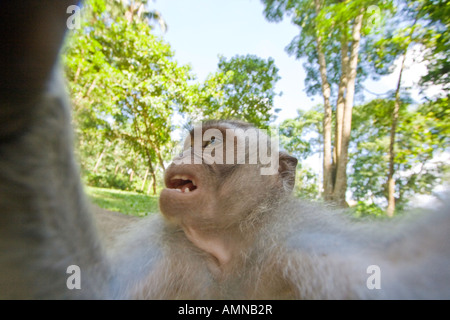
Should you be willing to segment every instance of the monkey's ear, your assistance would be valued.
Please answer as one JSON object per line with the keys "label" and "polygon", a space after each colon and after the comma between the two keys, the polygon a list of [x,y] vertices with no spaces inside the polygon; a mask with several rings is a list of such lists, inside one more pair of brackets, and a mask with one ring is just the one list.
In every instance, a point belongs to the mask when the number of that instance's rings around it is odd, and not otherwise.
{"label": "monkey's ear", "polygon": [[280,152],[279,155],[279,174],[284,186],[286,186],[288,191],[292,191],[293,188],[295,184],[296,168],[298,161],[296,158],[284,152]]}

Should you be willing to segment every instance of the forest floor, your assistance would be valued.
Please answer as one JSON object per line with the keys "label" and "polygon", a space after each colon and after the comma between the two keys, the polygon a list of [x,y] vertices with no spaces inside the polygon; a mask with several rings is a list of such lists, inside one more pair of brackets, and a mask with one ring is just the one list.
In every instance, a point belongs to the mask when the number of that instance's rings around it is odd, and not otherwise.
{"label": "forest floor", "polygon": [[108,211],[118,212],[129,215],[140,217],[156,213],[159,211],[158,206],[158,196],[147,195],[143,193],[134,192],[111,189],[93,187],[87,186],[85,189],[88,196],[93,204]]}

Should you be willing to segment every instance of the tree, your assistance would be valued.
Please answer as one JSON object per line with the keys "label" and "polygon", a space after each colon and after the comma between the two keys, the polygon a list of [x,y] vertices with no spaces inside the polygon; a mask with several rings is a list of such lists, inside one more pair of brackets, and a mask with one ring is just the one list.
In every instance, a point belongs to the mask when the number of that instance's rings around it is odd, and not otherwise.
{"label": "tree", "polygon": [[311,155],[320,153],[323,148],[322,144],[323,134],[323,125],[322,121],[323,115],[320,110],[323,106],[319,105],[307,111],[301,110],[297,110],[297,117],[291,119],[287,119],[282,122],[279,127],[280,139],[280,143],[286,151],[294,156],[301,162],[305,160]]}
{"label": "tree", "polygon": [[[396,172],[395,195],[396,210],[400,211],[407,205],[409,200],[418,194],[430,194],[435,186],[443,182],[444,173],[448,168],[443,157],[450,141],[448,137],[450,126],[441,118],[442,114],[450,112],[448,104],[442,103],[428,103],[415,108],[410,104],[411,100],[404,96],[399,99],[400,103],[398,111],[398,129],[396,137],[397,151],[394,158],[394,171]],[[353,197],[358,201],[358,205],[366,208],[368,206],[378,213],[387,208],[390,195],[386,180],[386,173],[389,167],[391,131],[392,123],[392,111],[397,99],[376,99],[366,104],[355,107],[354,114],[354,128],[352,132],[351,159],[352,169],[350,175],[350,185]]]}
{"label": "tree", "polygon": [[280,143],[284,150],[288,152],[299,160],[296,171],[296,181],[294,189],[295,196],[311,200],[320,198],[320,191],[318,177],[312,170],[303,164],[309,156],[319,154],[322,150],[323,125],[322,120],[323,115],[320,110],[323,106],[318,106],[308,111],[298,110],[297,118],[291,119],[287,119],[281,123],[279,127],[280,139]]}
{"label": "tree", "polygon": [[235,56],[228,60],[223,56],[219,58],[218,67],[217,72],[209,76],[203,85],[198,86],[199,94],[198,102],[201,106],[200,113],[200,118],[211,118],[224,119],[228,118],[239,119],[249,122],[261,128],[268,128],[269,123],[273,117],[271,113],[273,105],[273,100],[276,95],[275,88],[276,83],[280,78],[278,75],[278,70],[272,58],[265,60],[253,55],[248,55],[244,56]]}
{"label": "tree", "polygon": [[[402,93],[399,100],[398,128],[396,141],[397,149],[394,160],[394,167],[396,174],[395,194],[396,210],[401,212],[418,194],[431,194],[437,185],[442,184],[449,169],[447,151],[450,144],[450,123],[444,120],[450,115],[450,106],[446,97],[434,102],[429,102],[420,106],[413,106],[411,98]],[[390,154],[389,150],[392,121],[392,112],[395,102],[395,92],[391,99],[375,99],[365,104],[354,106],[352,140],[349,147],[349,161],[351,169],[349,173],[349,185],[352,197],[357,202],[354,211],[357,216],[369,215],[384,216],[388,203],[388,189],[386,183],[386,172],[388,172]],[[280,126],[280,141],[284,149],[298,158],[301,165],[308,157],[322,154],[323,142],[323,127],[321,105],[309,110],[299,112],[297,118],[285,120]],[[296,189],[294,191],[297,196],[306,196],[314,199],[318,196],[317,179],[307,168],[299,165]]]}
{"label": "tree", "polygon": [[[387,12],[392,9],[392,1],[358,1],[288,0],[263,0],[266,18],[272,21],[279,21],[286,15],[291,17],[292,22],[300,28],[300,35],[293,39],[287,50],[298,58],[306,58],[305,66],[307,73],[306,85],[308,94],[317,94],[320,90],[324,100],[323,135],[323,172],[324,200],[332,201],[342,206],[346,206],[345,195],[347,187],[347,173],[348,149],[351,130],[352,112],[355,90],[358,80],[358,74],[364,76],[366,72],[358,72],[358,59],[360,55],[361,38],[374,30],[374,26],[369,18],[372,13],[366,9],[376,4],[380,12]],[[332,149],[333,142],[332,123],[333,113],[332,100],[335,96],[336,108],[334,139],[334,149]]]}
{"label": "tree", "polygon": [[[402,38],[402,43],[398,44],[401,48],[400,52],[402,53],[399,75],[396,88],[394,104],[391,119],[390,141],[389,146],[389,167],[387,181],[388,204],[387,207],[386,212],[389,217],[392,217],[394,215],[395,207],[395,198],[394,194],[395,190],[395,181],[394,177],[395,169],[394,167],[395,157],[396,132],[399,119],[400,103],[401,105],[400,96],[400,91],[401,89],[403,72],[405,67],[405,63],[409,46],[413,40],[414,27],[415,27],[417,20],[415,19],[412,26],[409,29],[408,35],[404,38]],[[390,41],[395,42],[393,39]]]}
{"label": "tree", "polygon": [[[66,72],[74,100],[75,115],[82,110],[87,116],[74,116],[79,120],[84,117],[79,131],[80,141],[86,143],[98,128],[103,132],[96,140],[96,144],[101,142],[110,144],[118,139],[123,140],[128,148],[120,155],[125,158],[130,149],[136,153],[133,160],[136,165],[136,156],[145,163],[143,171],[149,170],[153,180],[153,189],[156,193],[156,172],[158,166],[164,170],[164,161],[172,145],[170,134],[172,130],[171,119],[174,110],[190,91],[187,81],[193,77],[188,66],[179,66],[174,60],[170,46],[152,34],[152,29],[145,20],[130,7],[120,7],[121,1],[113,1],[116,11],[106,12],[107,2],[100,0],[94,0],[85,4],[85,18],[82,28],[75,31],[67,46],[65,56]],[[89,123],[92,129],[92,134],[84,131]],[[103,148],[97,146],[96,155]],[[129,168],[133,173],[138,168]],[[116,16],[111,15],[116,12]]]}
{"label": "tree", "polygon": [[429,61],[427,67],[428,71],[422,80],[422,84],[442,84],[447,91],[450,87],[450,62],[448,58],[450,50],[450,34],[448,31],[450,27],[450,7],[448,1],[444,0],[421,0],[419,1],[409,1],[407,2],[418,3],[417,11],[418,17],[422,20],[425,27],[429,30],[422,39],[424,44],[429,48],[425,58]]}
{"label": "tree", "polygon": [[[443,38],[436,35],[436,29],[434,25],[429,22],[429,15],[424,15],[424,10],[428,5],[423,1],[401,1],[398,5],[397,16],[393,17],[391,25],[395,26],[389,32],[390,38],[381,38],[369,47],[373,48],[376,56],[385,56],[390,55],[390,66],[397,57],[400,61],[400,66],[391,118],[390,142],[389,149],[389,165],[387,178],[388,204],[386,211],[388,216],[393,216],[395,209],[395,176],[394,161],[396,150],[396,131],[399,120],[400,96],[402,88],[402,78],[408,51],[413,45],[421,45],[429,51],[436,51],[436,39]],[[428,82],[432,81],[430,77],[433,72],[430,72],[424,79],[429,78]],[[379,66],[379,61],[375,61],[375,66]],[[431,58],[430,53],[427,58]],[[440,83],[440,81],[435,82]]]}

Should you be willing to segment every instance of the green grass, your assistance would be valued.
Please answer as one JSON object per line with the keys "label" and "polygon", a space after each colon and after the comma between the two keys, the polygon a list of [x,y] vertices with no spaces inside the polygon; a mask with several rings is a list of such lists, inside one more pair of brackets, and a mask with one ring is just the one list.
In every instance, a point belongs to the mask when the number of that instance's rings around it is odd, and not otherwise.
{"label": "green grass", "polygon": [[86,192],[93,203],[102,208],[107,210],[119,212],[130,215],[141,216],[145,216],[159,211],[158,206],[158,196],[151,196],[141,193],[110,189],[86,186],[85,188]]}

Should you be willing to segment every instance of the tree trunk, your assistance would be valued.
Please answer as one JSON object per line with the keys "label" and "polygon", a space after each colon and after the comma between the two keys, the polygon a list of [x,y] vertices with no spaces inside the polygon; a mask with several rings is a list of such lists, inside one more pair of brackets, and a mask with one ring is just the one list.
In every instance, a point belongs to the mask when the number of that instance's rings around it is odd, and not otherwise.
{"label": "tree trunk", "polygon": [[154,171],[152,171],[153,185],[153,195],[156,195],[157,191],[156,193],[156,176]]}
{"label": "tree trunk", "polygon": [[[336,105],[335,130],[335,143],[333,156],[334,158],[334,163],[337,168],[337,164],[338,165],[341,152],[342,137],[343,117],[345,102],[345,92],[347,87],[348,67],[349,60],[348,51],[348,43],[347,30],[348,29],[344,28],[341,40],[341,75],[339,85],[337,101]],[[333,180],[333,186],[335,183],[336,177],[334,175]]]}
{"label": "tree trunk", "polygon": [[389,169],[387,183],[387,195],[388,205],[386,211],[387,216],[392,217],[395,211],[395,181],[394,176],[395,170],[394,166],[395,162],[395,142],[396,130],[398,122],[400,105],[400,91],[403,72],[407,54],[408,48],[414,31],[414,27],[417,22],[418,16],[416,15],[414,22],[410,28],[409,39],[404,54],[402,58],[401,66],[395,94],[395,98],[394,107],[392,115],[392,120],[390,136],[389,155]]}
{"label": "tree trunk", "polygon": [[160,165],[163,170],[164,171],[165,171],[165,167],[164,162],[161,155],[159,148],[158,148],[155,146],[154,148],[155,152],[157,155]]}
{"label": "tree trunk", "polygon": [[363,16],[363,12],[361,9],[361,13],[355,18],[352,34],[352,41],[349,64],[347,71],[347,85],[345,99],[345,104],[343,112],[342,134],[340,154],[338,158],[338,164],[336,168],[336,179],[333,194],[333,199],[338,205],[343,207],[348,206],[345,198],[347,186],[347,176],[346,172],[348,160],[348,150],[350,139],[351,130],[352,112],[355,89],[355,84],[357,72],[357,67]]}
{"label": "tree trunk", "polygon": [[88,90],[86,93],[85,97],[89,97],[92,90],[95,88],[97,79],[99,78],[97,76],[93,81]]}
{"label": "tree trunk", "polygon": [[150,174],[152,177],[152,183],[148,185],[147,194],[151,193],[150,192],[151,186],[153,189],[153,195],[156,195],[156,175],[154,171],[153,167],[151,163],[151,161],[149,161],[149,168]]}
{"label": "tree trunk", "polygon": [[93,172],[96,173],[99,165],[104,155],[105,150],[111,145],[111,142],[108,142],[103,148],[98,158],[94,167]]}
{"label": "tree trunk", "polygon": [[395,171],[394,167],[395,153],[395,142],[396,130],[398,122],[400,105],[400,92],[402,76],[404,68],[406,57],[406,49],[403,56],[399,76],[395,96],[394,108],[392,114],[392,121],[390,134],[389,157],[389,169],[387,183],[387,195],[388,205],[386,211],[387,216],[392,217],[395,211],[395,182],[394,175]]}
{"label": "tree trunk", "polygon": [[101,152],[98,158],[94,167],[93,172],[96,173],[99,165],[101,161],[103,156],[104,156],[104,152],[106,148],[107,147],[104,147]]}
{"label": "tree trunk", "polygon": [[144,178],[142,185],[140,189],[140,191],[143,191],[144,189],[147,178],[148,177],[149,169],[147,168]]}
{"label": "tree trunk", "polygon": [[[328,81],[325,55],[323,51],[322,36],[317,33],[316,39],[319,67],[322,85],[322,92],[324,100],[323,136],[324,149],[323,164],[323,178],[324,198],[325,202],[331,200],[332,190],[332,157],[331,148],[332,110],[330,102],[331,89]],[[321,1],[316,0],[314,2],[317,16],[320,13]]]}
{"label": "tree trunk", "polygon": [[79,75],[80,75],[81,71],[81,65],[79,65],[77,69],[76,73],[74,77],[74,83],[77,83]]}
{"label": "tree trunk", "polygon": [[134,170],[131,169],[130,177],[129,181],[132,182],[133,180]]}
{"label": "tree trunk", "polygon": [[[156,175],[153,167],[149,150],[146,147],[145,150],[147,155],[150,172],[153,179],[153,195],[156,195]],[[150,186],[149,187],[150,189]]]}
{"label": "tree trunk", "polygon": [[[152,183],[149,183],[147,190],[147,192],[145,193],[150,194],[151,186],[152,188]],[[152,176],[152,180],[153,178],[153,174],[151,174]]]}

